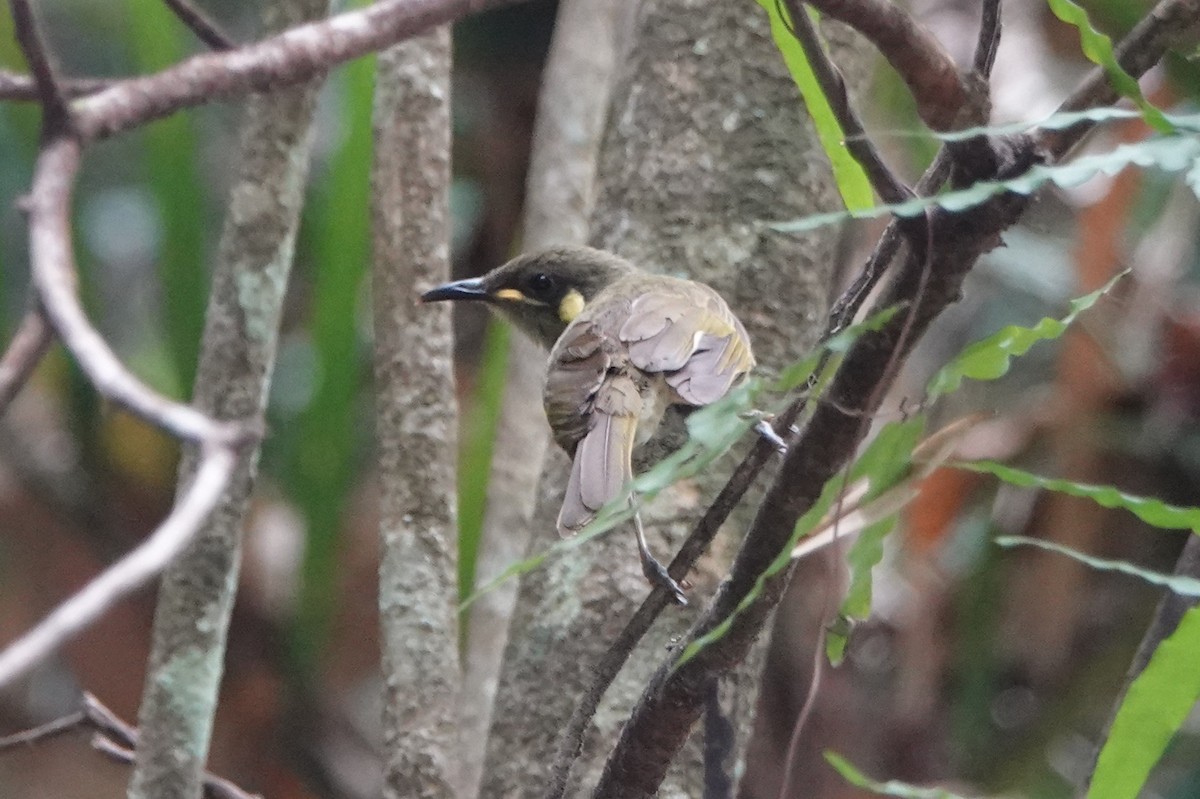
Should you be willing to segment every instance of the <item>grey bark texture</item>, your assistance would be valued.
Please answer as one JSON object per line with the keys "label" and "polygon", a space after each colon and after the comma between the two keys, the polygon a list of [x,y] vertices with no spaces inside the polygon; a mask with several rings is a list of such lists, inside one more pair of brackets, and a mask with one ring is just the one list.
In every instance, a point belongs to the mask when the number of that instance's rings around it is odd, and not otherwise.
{"label": "grey bark texture", "polygon": [[449,279],[450,32],[444,27],[384,51],[379,57],[374,112],[374,154],[371,179],[373,219],[373,285],[377,427],[381,492],[380,527],[382,553],[379,594],[384,685],[384,796],[397,799],[454,797],[459,778],[457,573],[456,470],[456,411],[449,307],[417,305],[419,293]]}
{"label": "grey bark texture", "polygon": [[[814,342],[824,322],[837,233],[828,230],[801,237],[780,235],[756,225],[757,221],[792,217],[839,204],[829,169],[793,83],[773,43],[765,13],[751,0],[648,0],[640,6],[627,56],[623,58],[600,160],[591,244],[620,254],[647,270],[703,280],[721,292],[748,328],[761,367],[769,372],[800,358]],[[598,658],[647,593],[629,529],[623,527],[528,574],[522,582],[501,682],[485,775],[486,797],[534,795],[553,762],[559,735]],[[710,556],[692,573],[691,608],[669,608],[630,659],[601,704],[574,769],[568,796],[590,791],[632,705],[677,636],[685,632],[722,577],[748,520],[753,496],[742,513],[734,514]],[[709,775],[699,734],[678,757],[659,795],[696,798],[734,784],[750,731],[760,662],[753,656],[714,691],[707,722]],[[665,561],[727,478],[729,459],[699,478],[676,486],[642,511],[653,546]],[[556,538],[554,521],[569,465],[557,450],[549,458],[533,529],[533,549],[542,550]],[[849,45],[840,34],[830,45],[834,59],[853,75],[865,61],[861,44]],[[652,460],[681,441],[679,421],[647,448],[642,460]]]}
{"label": "grey bark texture", "polygon": [[[195,407],[219,419],[251,418],[263,413],[275,360],[279,321],[303,202],[312,138],[312,116],[320,80],[269,95],[253,95],[248,101],[240,135],[238,176],[233,186],[219,246],[193,400]],[[129,793],[131,799],[199,799],[225,653],[225,641],[237,583],[244,518],[255,477],[259,450],[247,448],[228,492],[185,554],[165,573],[158,597],[150,659],[139,717],[140,741]],[[326,14],[328,0],[278,0],[265,4],[264,28],[274,32]],[[194,473],[198,453],[186,449],[179,473],[179,486],[185,486]]]}
{"label": "grey bark texture", "polygon": [[[615,57],[615,16],[628,4],[623,0],[565,0],[559,5],[549,56],[544,70],[526,189],[522,251],[532,252],[558,244],[584,244],[587,239],[588,219],[592,206],[596,162],[611,90]],[[504,398],[498,423],[488,490],[487,510],[477,563],[476,585],[484,585],[526,554],[539,479],[550,437],[541,398],[546,353],[528,338],[516,333],[511,340]],[[480,597],[470,609],[463,689],[464,753],[463,797],[476,796],[479,787],[497,683],[516,595],[516,584],[509,582]]]}

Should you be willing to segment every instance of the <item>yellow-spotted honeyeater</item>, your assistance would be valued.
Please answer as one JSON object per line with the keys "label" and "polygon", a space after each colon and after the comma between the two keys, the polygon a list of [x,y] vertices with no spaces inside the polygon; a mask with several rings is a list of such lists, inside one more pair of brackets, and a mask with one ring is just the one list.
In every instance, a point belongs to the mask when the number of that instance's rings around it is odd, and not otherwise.
{"label": "yellow-spotted honeyeater", "polygon": [[[557,528],[564,536],[584,528],[602,506],[630,490],[633,448],[651,438],[669,405],[704,406],[721,398],[755,363],[747,333],[720,295],[708,286],[690,280],[645,273],[614,254],[573,245],[521,256],[480,277],[446,284],[424,293],[423,301],[468,300],[485,302],[550,350],[543,400],[546,414],[556,441],[573,460]],[[680,603],[686,603],[682,591],[650,553],[640,522],[635,514],[642,568],[650,582],[666,586]]]}

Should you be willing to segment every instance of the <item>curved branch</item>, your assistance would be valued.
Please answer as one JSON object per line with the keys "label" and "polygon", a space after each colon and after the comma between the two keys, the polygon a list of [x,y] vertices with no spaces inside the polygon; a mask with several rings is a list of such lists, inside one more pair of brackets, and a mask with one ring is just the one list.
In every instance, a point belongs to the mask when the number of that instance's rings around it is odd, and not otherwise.
{"label": "curved branch", "polygon": [[520,0],[382,0],[365,8],[344,13],[319,22],[300,25],[282,33],[229,52],[200,54],[155,74],[123,81],[104,91],[77,101],[73,106],[78,131],[86,139],[104,137],[192,107],[235,96],[268,91],[305,82],[335,66],[472,13],[514,3]]}
{"label": "curved branch", "polygon": [[949,130],[962,123],[961,117],[971,98],[969,89],[954,61],[929,30],[918,23],[906,9],[886,0],[806,0],[823,14],[851,26],[874,44],[909,87],[922,120],[934,130]]}
{"label": "curved branch", "polygon": [[81,156],[80,142],[61,137],[45,147],[38,159],[29,201],[32,280],[43,309],[59,337],[100,392],[136,415],[182,439],[199,443],[218,442],[233,444],[246,437],[250,430],[241,424],[216,421],[187,406],[170,400],[146,387],[126,369],[86,317],[76,295],[76,279],[69,218],[70,199]]}
{"label": "curved branch", "polygon": [[33,667],[80,631],[92,623],[120,600],[155,577],[185,548],[224,492],[237,462],[237,450],[225,444],[213,444],[208,447],[197,475],[170,514],[148,539],[62,604],[37,626],[0,652],[0,688],[5,687]]}
{"label": "curved branch", "polygon": [[24,386],[38,364],[48,351],[53,341],[53,333],[40,308],[34,307],[25,314],[8,347],[0,358],[0,416],[2,416],[12,401]]}

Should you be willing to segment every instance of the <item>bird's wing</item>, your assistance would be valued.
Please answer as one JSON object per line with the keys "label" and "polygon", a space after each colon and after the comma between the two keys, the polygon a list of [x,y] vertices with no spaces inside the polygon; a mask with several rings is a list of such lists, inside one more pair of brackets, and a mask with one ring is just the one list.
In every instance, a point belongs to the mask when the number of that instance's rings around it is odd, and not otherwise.
{"label": "bird's wing", "polygon": [[569,326],[552,351],[547,371],[543,395],[545,411],[556,441],[567,453],[573,455],[578,444],[590,430],[590,417],[595,398],[612,363],[610,348],[604,346],[604,338],[592,323],[583,323]]}
{"label": "bird's wing", "polygon": [[592,520],[599,509],[616,497],[632,478],[631,459],[642,402],[636,378],[619,352],[619,342],[600,332],[601,326],[590,320],[568,327],[554,349],[547,373],[544,400],[547,416],[557,441],[574,459],[557,528],[564,535],[576,532]]}
{"label": "bird's wing", "polygon": [[708,405],[725,395],[736,380],[751,369],[754,363],[746,331],[721,298],[706,286],[691,284],[691,291],[675,293],[645,293],[631,303],[629,316],[619,331],[619,338],[627,345],[630,360],[634,366],[647,372],[661,372],[681,401],[695,406]]}

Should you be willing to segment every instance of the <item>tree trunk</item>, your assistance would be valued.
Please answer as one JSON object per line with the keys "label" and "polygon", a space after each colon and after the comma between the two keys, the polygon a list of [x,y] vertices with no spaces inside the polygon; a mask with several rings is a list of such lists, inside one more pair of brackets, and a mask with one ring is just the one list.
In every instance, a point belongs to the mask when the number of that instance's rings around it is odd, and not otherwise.
{"label": "tree trunk", "polygon": [[[249,99],[241,131],[240,164],[221,238],[193,399],[194,406],[218,419],[250,418],[263,413],[275,359],[279,321],[294,249],[308,171],[313,110],[320,79],[304,85]],[[244,454],[226,495],[186,552],[166,571],[158,598],[151,655],[139,717],[140,741],[129,796],[133,799],[199,799],[225,653],[225,641],[238,578],[244,517],[255,476],[259,451],[256,447]],[[279,0],[266,6],[265,28],[275,32],[326,13],[327,0]],[[196,453],[189,448],[180,467],[179,485],[187,485],[195,469]]]}
{"label": "tree trunk", "polygon": [[456,411],[449,307],[416,307],[414,297],[449,278],[450,31],[444,27],[384,51],[379,57],[373,122],[375,141],[372,173],[373,277],[377,427],[381,484],[380,535],[382,551],[379,592],[384,693],[384,796],[392,799],[456,797],[460,771],[458,709],[459,675],[456,549]]}
{"label": "tree trunk", "polygon": [[[522,249],[528,253],[558,244],[585,244],[593,197],[597,156],[612,88],[616,43],[616,17],[630,6],[625,0],[562,0],[557,13],[552,43],[543,78],[526,189]],[[511,336],[504,399],[496,432],[485,519],[474,585],[486,585],[513,562],[521,559],[528,545],[537,487],[549,441],[549,429],[540,404],[546,354],[531,340],[519,334]],[[463,689],[464,759],[463,798],[478,795],[498,678],[516,596],[516,585],[510,582],[483,595],[470,606]]]}
{"label": "tree trunk", "polygon": [[[729,3],[706,0],[648,0],[641,6],[622,68],[599,165],[599,186],[591,236],[592,244],[619,253],[647,270],[689,277],[709,283],[727,298],[751,334],[759,364],[768,372],[802,357],[824,324],[837,233],[827,230],[797,238],[762,229],[758,221],[787,218],[838,205],[828,166],[772,38],[765,13],[751,0]],[[525,796],[537,794],[554,759],[560,733],[596,662],[648,591],[640,570],[630,529],[622,528],[533,570],[522,582],[492,731],[484,795]],[[595,716],[567,793],[575,795],[595,784],[625,717],[673,639],[684,632],[721,578],[748,518],[736,513],[710,555],[691,576],[690,608],[669,608],[618,676]],[[708,722],[709,750],[696,735],[664,784],[661,796],[730,795],[749,734],[760,658],[752,658],[722,686],[714,686]],[[716,467],[710,473],[676,486],[642,511],[653,546],[662,558],[678,545],[728,475]],[[568,469],[566,456],[556,450],[548,460],[533,530],[535,552],[556,541],[554,522]],[[680,421],[643,452],[643,465],[679,443]],[[856,54],[854,47],[832,42],[833,57],[843,65]]]}

